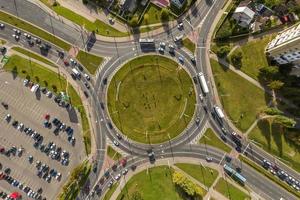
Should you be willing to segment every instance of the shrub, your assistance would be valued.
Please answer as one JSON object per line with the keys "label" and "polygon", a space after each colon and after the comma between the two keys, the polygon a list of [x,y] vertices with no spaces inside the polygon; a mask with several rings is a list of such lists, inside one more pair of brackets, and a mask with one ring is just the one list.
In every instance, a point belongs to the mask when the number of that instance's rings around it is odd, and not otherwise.
{"label": "shrub", "polygon": [[223,58],[226,56],[227,56],[227,55],[230,51],[230,47],[226,45],[224,46],[220,46],[222,47],[218,48],[217,52],[217,56]]}

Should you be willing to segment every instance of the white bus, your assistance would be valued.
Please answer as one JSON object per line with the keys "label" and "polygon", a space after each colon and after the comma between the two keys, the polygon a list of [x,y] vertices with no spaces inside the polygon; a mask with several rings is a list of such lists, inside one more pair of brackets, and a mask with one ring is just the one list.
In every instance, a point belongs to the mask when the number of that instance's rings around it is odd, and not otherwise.
{"label": "white bus", "polygon": [[144,38],[143,39],[139,39],[139,43],[150,44],[154,43],[154,39]]}
{"label": "white bus", "polygon": [[209,90],[204,76],[203,73],[200,72],[198,75],[198,76],[202,90],[204,93],[204,94],[208,94],[209,92]]}
{"label": "white bus", "polygon": [[214,105],[214,110],[218,118],[221,120],[225,117],[224,114],[220,108],[221,107],[215,106]]}

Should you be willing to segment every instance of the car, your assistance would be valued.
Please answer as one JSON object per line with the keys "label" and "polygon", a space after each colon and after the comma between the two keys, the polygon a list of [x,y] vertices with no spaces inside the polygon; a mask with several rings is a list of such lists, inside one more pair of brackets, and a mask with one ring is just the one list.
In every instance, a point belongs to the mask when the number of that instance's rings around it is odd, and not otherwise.
{"label": "car", "polygon": [[28,43],[31,48],[34,44],[35,43],[31,40],[28,40]]}
{"label": "car", "polygon": [[191,62],[195,65],[196,65],[196,61],[195,57],[192,56],[191,58]]}
{"label": "car", "polygon": [[195,123],[198,125],[200,122],[200,117],[198,117],[195,119]]}
{"label": "car", "polygon": [[7,114],[4,119],[8,122],[10,122],[11,118],[11,115],[9,114]]}
{"label": "car", "polygon": [[154,162],[155,162],[155,155],[152,149],[148,149],[150,150],[147,150],[148,156],[151,163]]}
{"label": "car", "polygon": [[29,82],[29,80],[28,79],[24,79],[23,84],[25,86],[27,86]]}
{"label": "car", "polygon": [[19,41],[20,37],[18,35],[14,34],[11,36],[14,37],[16,41]]}
{"label": "car", "polygon": [[87,92],[88,91],[84,91],[84,94],[87,99],[89,96]]}
{"label": "car", "polygon": [[178,24],[177,27],[179,30],[182,30],[183,28],[184,27],[182,22]]}
{"label": "car", "polygon": [[111,188],[113,185],[113,181],[112,180],[108,183],[108,187]]}
{"label": "car", "polygon": [[11,169],[10,168],[6,168],[4,171],[4,173],[9,174],[11,173]]}
{"label": "car", "polygon": [[119,142],[115,140],[113,140],[113,142],[115,146],[119,146]]}
{"label": "car", "polygon": [[33,38],[33,41],[34,39],[37,44],[41,44],[41,40],[38,38]]}
{"label": "car", "polygon": [[24,124],[22,123],[20,123],[17,128],[17,130],[18,130],[22,131],[24,127]]}
{"label": "car", "polygon": [[221,129],[223,133],[223,134],[227,135],[228,132],[226,128],[224,127],[221,128]]}
{"label": "car", "polygon": [[176,36],[174,39],[174,41],[175,43],[181,41],[183,37],[183,35],[178,35],[180,36]]}
{"label": "car", "polygon": [[46,120],[49,120],[50,118],[50,114],[48,113],[47,112],[44,116],[45,121]]}
{"label": "car", "polygon": [[20,35],[21,33],[21,31],[17,29],[14,28],[13,30],[16,35]]}
{"label": "car", "polygon": [[65,66],[69,66],[70,65],[68,61],[66,60],[64,60],[64,64]]}
{"label": "car", "polygon": [[4,29],[5,27],[6,26],[2,23],[0,23],[0,29]]}
{"label": "car", "polygon": [[181,56],[179,56],[178,59],[180,63],[184,63],[184,58]]}
{"label": "car", "polygon": [[122,136],[118,133],[116,133],[117,138],[120,140],[122,139]]}
{"label": "car", "polygon": [[164,49],[161,47],[160,46],[157,50],[162,53],[164,52]]}
{"label": "car", "polygon": [[85,81],[83,81],[83,82],[87,89],[90,89],[90,85]]}
{"label": "car", "polygon": [[115,180],[119,180],[121,176],[121,174],[117,174],[115,177]]}
{"label": "car", "polygon": [[127,159],[125,158],[123,158],[120,162],[121,166],[124,167],[125,167],[127,163]]}
{"label": "car", "polygon": [[227,142],[227,139],[225,135],[224,134],[220,134],[222,135],[220,136],[223,141],[226,142]]}
{"label": "car", "polygon": [[7,52],[7,48],[6,47],[2,47],[1,46],[0,51],[3,55]]}
{"label": "car", "polygon": [[90,81],[90,76],[88,74],[84,73],[84,78],[85,76],[86,80]]}
{"label": "car", "polygon": [[123,171],[122,169],[122,175],[126,175],[128,173],[128,169],[126,167]]}
{"label": "car", "polygon": [[60,181],[62,176],[62,174],[61,173],[57,173],[55,177],[56,180]]}
{"label": "car", "polygon": [[213,158],[212,160],[212,157],[207,156],[206,159],[207,162],[212,162]]}
{"label": "car", "polygon": [[159,45],[161,48],[165,49],[166,45],[166,43],[164,42],[160,42]]}

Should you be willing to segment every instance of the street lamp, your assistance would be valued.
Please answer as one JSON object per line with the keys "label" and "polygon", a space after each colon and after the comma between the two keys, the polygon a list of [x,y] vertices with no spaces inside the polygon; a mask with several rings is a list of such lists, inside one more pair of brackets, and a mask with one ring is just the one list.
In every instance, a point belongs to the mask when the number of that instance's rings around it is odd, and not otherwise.
{"label": "street lamp", "polygon": [[168,132],[168,136],[170,148],[173,160],[174,163],[174,156],[172,148],[171,141],[170,142],[171,138],[169,133]]}

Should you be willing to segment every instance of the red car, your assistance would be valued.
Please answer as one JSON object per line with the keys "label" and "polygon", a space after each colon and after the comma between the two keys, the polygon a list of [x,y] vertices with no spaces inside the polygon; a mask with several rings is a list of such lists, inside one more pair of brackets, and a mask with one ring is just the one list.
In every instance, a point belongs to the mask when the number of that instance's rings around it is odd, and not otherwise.
{"label": "red car", "polygon": [[50,115],[49,114],[45,114],[44,119],[49,120],[50,119]]}
{"label": "red car", "polygon": [[5,148],[4,147],[0,147],[0,153],[4,153],[5,152]]}
{"label": "red car", "polygon": [[66,60],[64,60],[64,64],[65,66],[69,66],[69,62]]}
{"label": "red car", "polygon": [[125,158],[121,160],[120,163],[123,167],[125,167],[127,163],[127,160]]}

